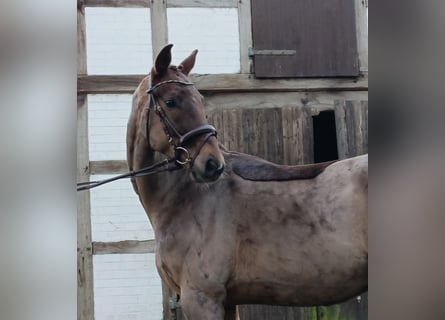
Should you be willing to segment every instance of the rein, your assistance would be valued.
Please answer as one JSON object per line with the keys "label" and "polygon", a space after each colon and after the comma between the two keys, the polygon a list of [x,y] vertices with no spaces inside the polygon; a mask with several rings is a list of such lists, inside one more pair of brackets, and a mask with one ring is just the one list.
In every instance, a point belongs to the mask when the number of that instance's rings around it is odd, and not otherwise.
{"label": "rein", "polygon": [[153,165],[148,167],[143,168],[139,170],[133,171],[123,174],[107,179],[95,181],[92,181],[77,183],[77,191],[82,191],[97,187],[101,185],[125,178],[132,178],[136,177],[147,176],[158,173],[168,171],[172,171],[182,169],[178,165],[172,166],[169,165],[175,161],[174,159],[166,159]]}
{"label": "rein", "polygon": [[[164,84],[173,83],[177,83],[183,85],[193,85],[193,83],[176,80],[166,80],[151,87],[151,80],[149,77],[149,88],[147,92],[150,96],[148,112],[153,107],[160,119],[169,142],[173,146],[175,153],[174,159],[166,159],[150,166],[123,174],[107,179],[95,181],[90,181],[77,183],[77,191],[82,191],[91,189],[107,183],[122,179],[153,175],[154,174],[167,171],[173,171],[182,169],[185,164],[189,163],[192,168],[194,161],[202,148],[211,136],[217,136],[217,131],[212,125],[202,125],[182,135],[179,132],[171,121],[166,115],[158,103],[157,104],[152,91]],[[189,150],[184,146],[194,138],[204,134],[206,135],[195,155],[191,158]],[[147,141],[149,138],[149,112],[147,118]],[[179,144],[176,144],[170,132],[172,132],[178,139]],[[180,158],[183,152],[186,156],[186,160],[181,162]]]}

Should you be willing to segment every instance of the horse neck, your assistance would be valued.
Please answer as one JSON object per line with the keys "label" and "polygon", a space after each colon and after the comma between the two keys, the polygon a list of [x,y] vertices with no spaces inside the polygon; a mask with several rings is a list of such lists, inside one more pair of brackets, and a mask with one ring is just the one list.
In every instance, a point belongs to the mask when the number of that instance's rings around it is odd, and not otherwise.
{"label": "horse neck", "polygon": [[[158,225],[159,221],[165,219],[177,201],[178,196],[182,194],[190,188],[191,178],[189,172],[184,169],[163,172],[139,178],[140,180],[140,187],[145,190],[139,194],[143,197],[142,201],[154,228]],[[147,159],[151,159],[144,164],[148,166],[161,162],[167,158],[162,154],[151,150],[147,150]]]}

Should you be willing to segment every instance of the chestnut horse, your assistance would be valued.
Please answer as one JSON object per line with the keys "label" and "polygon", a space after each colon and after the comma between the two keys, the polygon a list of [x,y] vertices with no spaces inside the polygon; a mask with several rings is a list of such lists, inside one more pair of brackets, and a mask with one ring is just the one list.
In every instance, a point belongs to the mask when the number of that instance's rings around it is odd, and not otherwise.
{"label": "chestnut horse", "polygon": [[127,130],[127,155],[130,170],[137,170],[168,159],[178,170],[132,179],[133,186],[154,228],[156,247],[156,265],[161,278],[180,295],[182,310],[188,320],[221,320],[234,318],[234,306],[240,304],[266,304],[304,306],[327,305],[342,302],[367,290],[367,155],[330,163],[299,166],[281,166],[244,154],[225,150],[218,142],[215,129],[207,124],[202,96],[187,78],[194,65],[197,49],[178,66],[171,65],[171,45],[167,45],[159,54],[149,76],[143,79],[133,96],[133,104]]}

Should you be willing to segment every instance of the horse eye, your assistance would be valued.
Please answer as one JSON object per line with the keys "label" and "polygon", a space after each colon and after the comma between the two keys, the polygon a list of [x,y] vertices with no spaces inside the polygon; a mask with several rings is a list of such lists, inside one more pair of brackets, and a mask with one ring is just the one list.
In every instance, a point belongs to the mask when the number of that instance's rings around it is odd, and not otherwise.
{"label": "horse eye", "polygon": [[168,108],[174,108],[176,105],[175,101],[173,100],[166,100],[165,103]]}

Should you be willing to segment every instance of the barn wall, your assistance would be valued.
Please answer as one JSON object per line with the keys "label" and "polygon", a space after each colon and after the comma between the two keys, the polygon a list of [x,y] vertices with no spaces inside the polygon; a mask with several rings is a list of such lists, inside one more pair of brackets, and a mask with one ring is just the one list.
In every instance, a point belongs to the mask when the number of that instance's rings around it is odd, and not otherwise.
{"label": "barn wall", "polygon": [[[94,255],[94,315],[96,320],[131,319],[158,320],[162,319],[162,284],[155,267],[154,254],[118,255]],[[88,74],[146,74],[152,66],[152,46],[150,38],[150,8],[86,8],[86,41]],[[240,71],[238,24],[237,10],[224,8],[214,9],[182,9],[170,8],[168,12],[170,37],[175,44],[173,60],[178,65],[195,47],[200,50],[198,63],[194,71],[201,73],[235,73]],[[110,242],[126,240],[154,240],[153,230],[143,209],[128,180],[123,180],[91,190],[91,208],[92,240],[96,242]],[[126,160],[126,127],[131,108],[132,94],[89,94],[88,99],[88,144],[90,161],[115,160]],[[190,39],[182,37],[185,27],[197,33],[204,25],[207,32],[190,46]],[[110,175],[92,175],[90,180],[99,180]]]}
{"label": "barn wall", "polygon": [[115,254],[113,255],[95,255],[93,261],[94,265],[95,319],[118,320],[124,319],[141,320],[153,319],[160,320],[162,317],[162,300],[161,281],[154,266],[154,254]]}
{"label": "barn wall", "polygon": [[87,66],[88,74],[142,74],[146,73],[150,70],[152,63],[151,37],[147,36],[151,34],[150,15],[150,9],[146,8],[85,8],[85,14],[87,33],[86,41],[87,59]]}
{"label": "barn wall", "polygon": [[[367,100],[367,90],[337,91],[283,92],[227,93],[206,91],[206,106],[209,119],[219,130],[220,138],[229,148],[256,154],[280,163],[311,163],[311,117],[323,110],[341,110],[341,100],[359,101]],[[88,70],[88,74],[135,75],[146,74],[153,63],[150,20],[150,8],[119,9],[115,8],[86,8]],[[168,8],[167,13],[169,20],[168,30],[170,41],[176,44],[173,50],[173,63],[178,63],[195,48],[200,49],[194,73],[232,73],[249,71],[249,63],[240,64],[240,59],[248,60],[247,53],[240,57],[240,52],[245,54],[249,43],[245,33],[238,34],[238,28],[245,31],[246,25],[238,25],[237,9],[204,9],[208,14],[183,8],[179,9]],[[95,319],[162,319],[162,286],[154,266],[153,253],[134,255],[94,255],[94,280]],[[153,240],[153,232],[144,212],[128,181],[114,183],[91,192],[92,240],[104,242],[124,240]],[[125,139],[126,123],[130,110],[131,94],[88,94],[88,101],[89,161],[125,160]],[[180,34],[181,30],[188,34],[191,29],[201,36],[184,39]],[[105,176],[92,175],[91,180],[100,179]],[[240,5],[242,11],[247,9],[244,1]],[[201,23],[207,23],[205,28],[199,29]],[[345,139],[345,146],[353,145]],[[78,74],[87,74],[82,68]],[[240,48],[240,37],[244,44]],[[190,24],[184,29],[184,23]]]}

